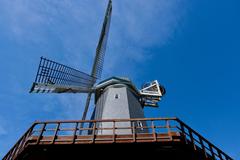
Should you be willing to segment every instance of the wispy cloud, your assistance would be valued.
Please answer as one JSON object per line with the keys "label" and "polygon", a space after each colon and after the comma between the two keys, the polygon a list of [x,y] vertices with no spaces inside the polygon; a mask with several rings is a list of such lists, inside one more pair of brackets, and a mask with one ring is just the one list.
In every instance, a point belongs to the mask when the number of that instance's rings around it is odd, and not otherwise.
{"label": "wispy cloud", "polygon": [[134,43],[134,46],[143,47],[148,47],[154,45],[161,45],[165,43],[173,36],[174,32],[177,28],[179,23],[181,20],[186,8],[186,0],[148,0],[150,1],[142,0],[133,0],[129,1],[126,0],[122,1],[116,1],[115,8],[116,12],[115,13],[115,23],[117,28],[120,32],[119,36],[124,37],[128,39]]}
{"label": "wispy cloud", "polygon": [[4,127],[0,125],[0,136],[6,135],[7,134],[7,130],[5,129],[4,128]]}
{"label": "wispy cloud", "polygon": [[[38,43],[49,43],[48,38],[51,36],[55,36],[57,42],[62,44],[67,55],[64,56],[72,62],[77,57],[78,60],[86,61],[90,61],[88,57],[93,58],[94,52],[98,38],[105,8],[107,1],[105,0],[100,1],[92,0],[88,1],[84,0],[80,1],[69,1],[43,0],[39,1],[25,0],[16,0],[12,1],[4,0],[1,3],[2,16],[5,16],[5,25],[10,37],[17,40],[22,43],[29,43],[25,41],[32,41]],[[119,1],[113,1],[113,14],[111,31],[110,36],[110,42],[111,48],[114,48],[115,53],[111,53],[107,54],[107,57],[118,56],[124,51],[126,57],[139,61],[138,57],[132,55],[135,48],[137,49],[138,55],[142,56],[148,53],[143,49],[156,45],[163,45],[169,41],[174,35],[174,33],[177,29],[186,11],[187,5],[187,0],[131,0],[123,0]],[[88,62],[86,67],[90,67]],[[127,54],[128,52],[132,52],[132,54]],[[139,49],[143,50],[139,53]],[[77,61],[73,63],[80,63]]]}
{"label": "wispy cloud", "polygon": [[8,133],[6,127],[6,122],[4,118],[0,115],[0,136],[3,136],[7,134]]}

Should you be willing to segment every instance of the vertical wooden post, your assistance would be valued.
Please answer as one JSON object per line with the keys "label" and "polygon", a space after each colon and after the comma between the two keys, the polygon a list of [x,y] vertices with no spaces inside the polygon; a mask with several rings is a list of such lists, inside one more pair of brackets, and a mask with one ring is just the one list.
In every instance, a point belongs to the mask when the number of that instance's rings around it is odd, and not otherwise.
{"label": "vertical wooden post", "polygon": [[194,140],[192,132],[188,127],[189,136],[190,136],[191,143],[194,149],[195,151],[196,149],[195,140]]}
{"label": "vertical wooden post", "polygon": [[11,156],[11,160],[13,160],[16,156],[16,154],[15,154],[17,150],[17,147],[16,147],[12,150],[11,154],[10,158]]}
{"label": "vertical wooden post", "polygon": [[185,144],[188,144],[187,138],[186,137],[185,128],[181,121],[178,121],[178,122],[180,125],[180,129],[181,133],[180,133],[183,139]]}
{"label": "vertical wooden post", "polygon": [[212,145],[211,144],[207,144],[209,145],[209,149],[211,153],[213,160],[217,159],[215,157],[215,153],[213,151]]}
{"label": "vertical wooden post", "polygon": [[113,121],[113,144],[115,141],[116,128],[115,121]]}
{"label": "vertical wooden post", "polygon": [[223,158],[220,150],[218,148],[217,153],[218,151],[218,157],[221,159],[219,160],[223,160]]}
{"label": "vertical wooden post", "polygon": [[[6,160],[11,159],[12,159],[12,154],[14,149],[12,149],[8,154],[6,158]],[[11,158],[10,159],[10,157],[11,157]]]}
{"label": "vertical wooden post", "polygon": [[155,121],[151,120],[151,125],[153,137],[153,139],[156,143],[157,140],[155,128],[154,122]]}
{"label": "vertical wooden post", "polygon": [[207,155],[205,146],[201,137],[199,137],[200,144],[203,152],[204,153],[204,157],[207,158]]}
{"label": "vertical wooden post", "polygon": [[76,124],[74,130],[72,142],[73,145],[75,142],[76,137],[77,129],[79,122],[76,122]]}
{"label": "vertical wooden post", "polygon": [[135,125],[135,121],[133,121],[132,124],[132,130],[133,134],[132,132],[133,136],[133,142],[136,142],[136,138]]}
{"label": "vertical wooden post", "polygon": [[92,122],[95,124],[93,124],[92,137],[92,143],[96,142],[95,141],[95,134],[96,126],[96,122]]}
{"label": "vertical wooden post", "polygon": [[27,132],[24,137],[23,140],[22,146],[19,148],[23,148],[21,149],[25,148],[25,143],[26,145],[27,139],[31,136],[34,126],[35,128],[35,122]]}
{"label": "vertical wooden post", "polygon": [[169,120],[166,120],[166,126],[168,131],[168,135],[171,142],[173,138],[172,137],[171,130],[169,122]]}
{"label": "vertical wooden post", "polygon": [[17,156],[20,151],[21,147],[24,142],[26,135],[24,135],[21,141],[16,144],[16,148],[14,152],[14,156]]}
{"label": "vertical wooden post", "polygon": [[42,137],[44,130],[45,132],[46,123],[44,123],[39,136],[37,140],[36,144],[39,144],[40,140]]}
{"label": "vertical wooden post", "polygon": [[17,146],[18,149],[15,154],[18,155],[25,147],[25,143],[26,145],[27,140],[31,135],[32,131],[35,126],[35,124],[31,126],[31,128],[27,131],[28,132],[23,135],[25,136],[23,136],[21,141],[20,142],[18,148]]}
{"label": "vertical wooden post", "polygon": [[57,128],[56,126],[55,130],[51,144],[54,144],[55,140],[57,136],[57,135],[60,125],[59,121],[57,124]]}

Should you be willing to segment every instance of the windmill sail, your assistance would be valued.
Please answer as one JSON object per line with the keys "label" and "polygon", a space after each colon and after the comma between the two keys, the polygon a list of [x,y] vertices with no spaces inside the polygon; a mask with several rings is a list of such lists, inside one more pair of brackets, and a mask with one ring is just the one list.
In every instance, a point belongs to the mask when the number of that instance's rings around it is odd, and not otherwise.
{"label": "windmill sail", "polygon": [[34,82],[30,91],[32,93],[67,93],[65,92],[71,93],[75,93],[79,92],[84,93],[92,92],[92,88],[94,83],[96,82],[95,77],[89,75],[85,73],[64,65],[42,57],[41,58],[39,65],[37,74]]}
{"label": "windmill sail", "polygon": [[[101,78],[101,75],[103,67],[104,59],[107,43],[108,35],[110,27],[111,18],[112,10],[112,2],[113,1],[109,0],[108,6],[106,11],[105,16],[99,41],[96,49],[96,53],[93,65],[91,76],[97,78]],[[85,108],[85,109],[83,113],[82,120],[85,120],[87,115],[87,112],[88,110],[91,97],[91,93],[89,93],[87,97]],[[96,78],[94,82],[95,84],[96,80]],[[94,85],[93,83],[92,86]]]}
{"label": "windmill sail", "polygon": [[98,78],[101,78],[101,75],[103,67],[105,53],[107,44],[108,36],[110,25],[111,20],[112,6],[112,2],[113,1],[109,0],[108,6],[104,20],[104,21],[101,33],[98,44],[96,49],[96,53],[92,70],[91,76]]}

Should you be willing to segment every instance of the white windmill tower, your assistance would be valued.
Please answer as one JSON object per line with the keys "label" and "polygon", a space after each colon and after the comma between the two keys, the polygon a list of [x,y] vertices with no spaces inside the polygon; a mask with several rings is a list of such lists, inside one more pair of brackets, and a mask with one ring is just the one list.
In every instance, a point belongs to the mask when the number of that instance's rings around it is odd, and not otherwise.
{"label": "white windmill tower", "polygon": [[[91,74],[88,74],[59,63],[47,59],[42,57],[41,58],[35,81],[30,91],[32,93],[86,93],[88,94],[86,102],[85,109],[83,113],[82,120],[85,120],[88,110],[92,94],[95,94],[95,104],[94,111],[91,118],[97,120],[102,119],[121,119],[125,118],[129,119],[134,118],[144,118],[143,108],[146,106],[150,106],[157,107],[157,104],[161,97],[165,94],[165,90],[156,80],[143,86],[141,90],[138,90],[131,81],[127,78],[113,77],[105,80],[96,85],[96,81],[101,78],[108,36],[110,25],[112,10],[112,1],[110,0],[109,1],[104,20],[102,29],[97,47]],[[128,123],[116,124],[125,127],[133,124]],[[134,125],[145,126],[145,122],[139,122]],[[107,123],[100,123],[97,125],[107,126]],[[148,132],[144,128],[138,132]],[[124,129],[124,133],[129,132]],[[99,132],[99,134],[104,134],[106,133]],[[118,130],[120,134],[122,131]]]}

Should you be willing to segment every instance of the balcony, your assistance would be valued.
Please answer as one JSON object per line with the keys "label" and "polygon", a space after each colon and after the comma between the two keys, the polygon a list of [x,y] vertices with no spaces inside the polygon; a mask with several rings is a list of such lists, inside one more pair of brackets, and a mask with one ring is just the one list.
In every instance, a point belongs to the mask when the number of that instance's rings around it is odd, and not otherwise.
{"label": "balcony", "polygon": [[[222,160],[231,160],[233,159],[215,146],[183,122],[177,118],[144,118],[139,119],[122,119],[100,120],[87,120],[83,121],[79,120],[71,121],[55,121],[35,122],[6,155],[2,160],[32,159],[36,160],[43,156],[56,158],[56,156],[62,157],[67,155],[68,159],[77,155],[79,151],[84,152],[84,149],[89,149],[103,152],[103,148],[109,151],[115,147],[121,146],[122,150],[136,149],[139,151],[144,150],[144,152],[161,153],[161,155],[167,157],[176,156],[180,159],[187,156],[191,155],[189,159],[196,157],[195,159]],[[120,124],[127,124],[125,123],[131,124],[126,127]],[[146,125],[141,125],[143,121]]]}

